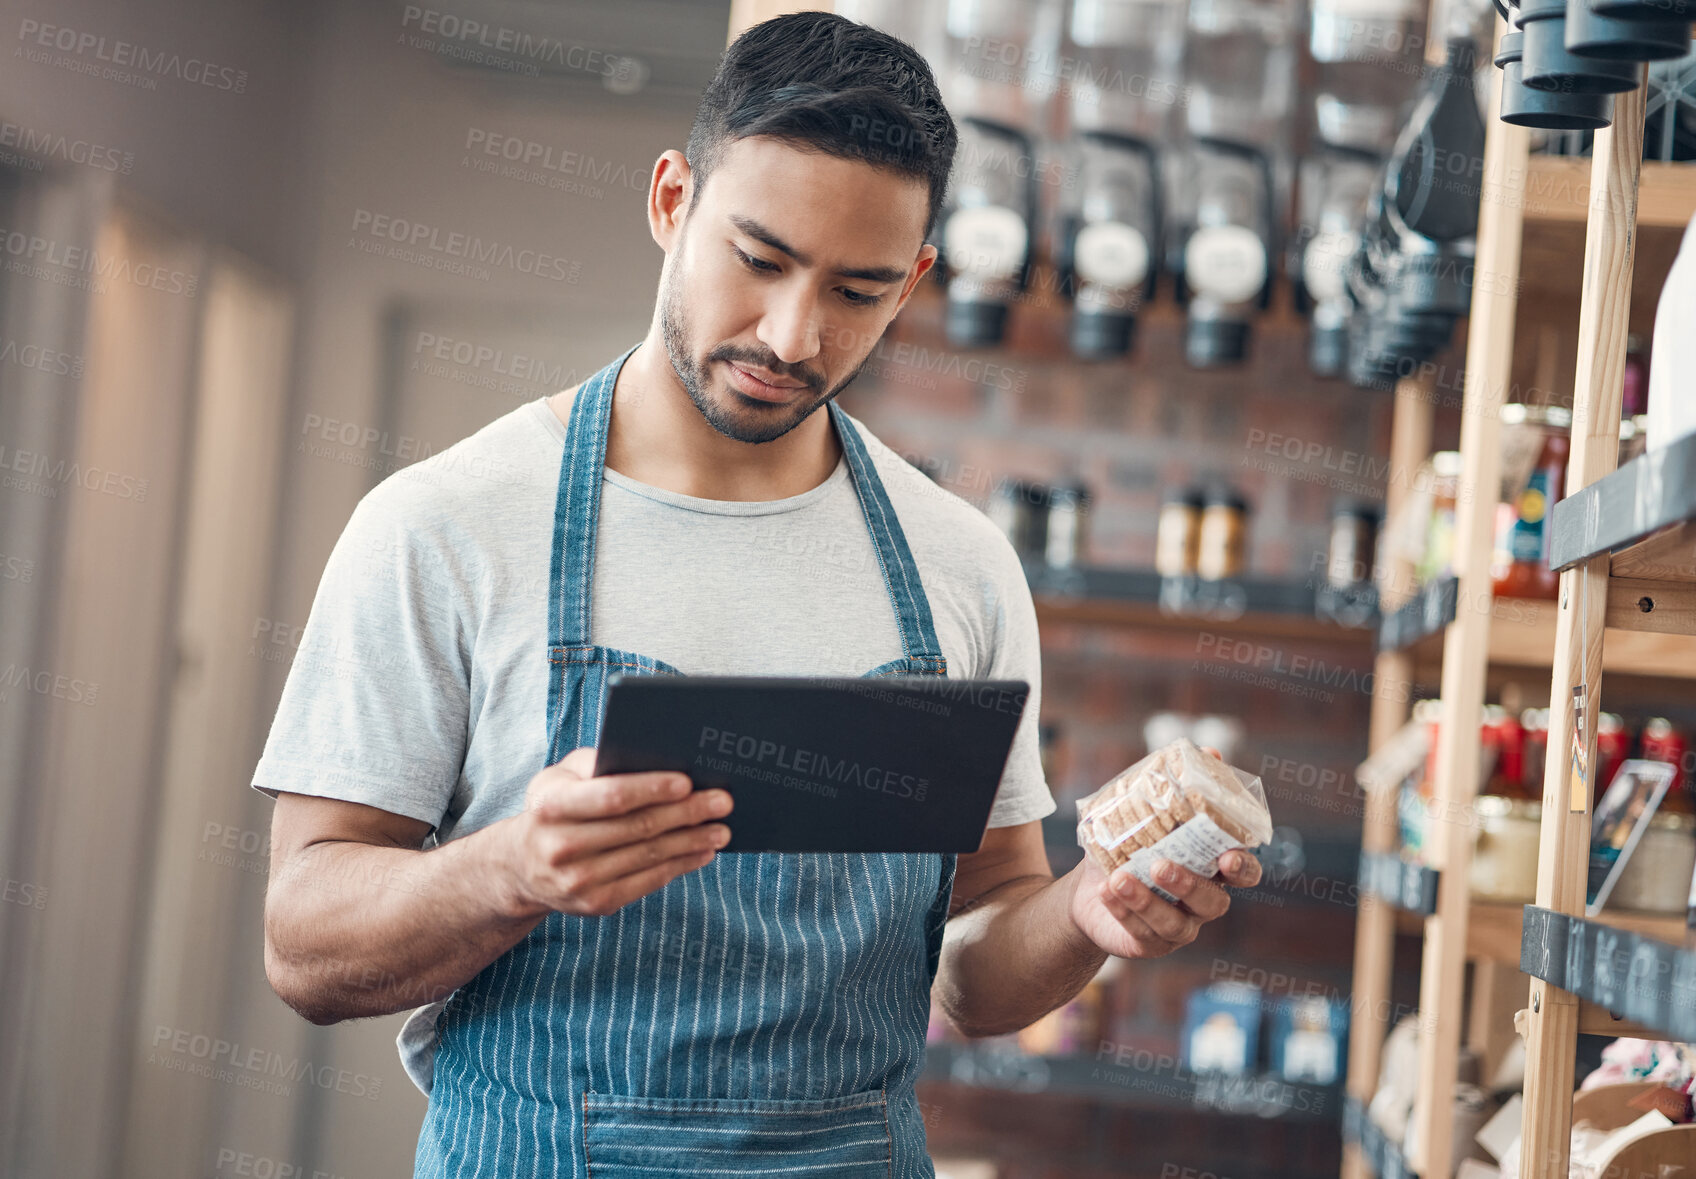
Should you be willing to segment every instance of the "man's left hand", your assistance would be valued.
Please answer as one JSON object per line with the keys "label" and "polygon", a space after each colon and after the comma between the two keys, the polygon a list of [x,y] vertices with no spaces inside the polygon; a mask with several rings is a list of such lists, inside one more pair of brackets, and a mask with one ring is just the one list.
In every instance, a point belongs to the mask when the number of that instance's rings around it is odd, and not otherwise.
{"label": "man's left hand", "polygon": [[1073,886],[1071,917],[1081,932],[1107,954],[1125,958],[1151,958],[1163,956],[1195,939],[1202,925],[1225,914],[1231,902],[1224,886],[1246,888],[1259,884],[1262,869],[1257,859],[1246,850],[1232,850],[1219,857],[1219,880],[1206,878],[1163,859],[1154,861],[1154,882],[1178,900],[1177,905],[1163,900],[1134,876],[1127,865],[1119,867],[1109,877],[1088,855],[1071,874]]}

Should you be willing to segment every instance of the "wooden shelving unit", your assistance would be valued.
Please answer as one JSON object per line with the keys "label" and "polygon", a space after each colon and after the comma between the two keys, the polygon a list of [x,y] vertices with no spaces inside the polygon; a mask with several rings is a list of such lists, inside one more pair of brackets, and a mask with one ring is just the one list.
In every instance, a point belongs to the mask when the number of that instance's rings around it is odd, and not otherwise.
{"label": "wooden shelving unit", "polygon": [[[1577,1031],[1624,1036],[1655,1028],[1648,1005],[1624,1011],[1591,984],[1614,976],[1592,970],[1578,993],[1556,989],[1582,980],[1550,969],[1527,989],[1519,971],[1550,962],[1542,938],[1583,909],[1590,798],[1569,788],[1565,756],[1549,756],[1537,906],[1484,904],[1469,897],[1473,799],[1478,791],[1479,732],[1487,682],[1493,667],[1551,671],[1550,750],[1571,748],[1573,686],[1584,684],[1586,715],[1597,716],[1600,669],[1670,683],[1696,676],[1696,493],[1667,472],[1696,469],[1671,456],[1654,459],[1665,468],[1616,476],[1615,500],[1638,483],[1677,486],[1643,518],[1604,513],[1583,492],[1615,465],[1627,331],[1647,328],[1677,240],[1696,208],[1696,168],[1641,163],[1644,91],[1615,99],[1613,129],[1597,134],[1593,160],[1531,158],[1526,131],[1489,120],[1477,242],[1477,272],[1493,280],[1475,285],[1468,329],[1453,580],[1412,590],[1407,568],[1387,569],[1378,671],[1370,744],[1376,752],[1408,718],[1406,683],[1440,676],[1441,710],[1432,813],[1423,858],[1435,881],[1408,872],[1399,887],[1387,858],[1398,854],[1394,790],[1368,795],[1362,865],[1379,884],[1363,888],[1357,927],[1354,1011],[1346,1092],[1344,1176],[1447,1175],[1453,1144],[1453,1105],[1462,1037],[1489,1062],[1511,1036],[1514,1011],[1529,1006],[1524,1179],[1565,1174],[1572,1109],[1572,1071]],[[1515,327],[1570,322],[1578,318],[1573,445],[1567,485],[1573,497],[1556,511],[1570,534],[1559,603],[1493,599],[1489,567],[1500,466],[1500,407],[1515,389]],[[1405,1155],[1365,1118],[1379,1072],[1396,932],[1422,937],[1419,1100]],[[1405,380],[1398,389],[1390,469],[1412,471],[1429,450],[1431,389]],[[1605,946],[1672,946],[1683,921],[1611,915],[1589,923]],[[1696,958],[1672,958],[1696,989]],[[1583,551],[1586,523],[1601,529]],[[1391,511],[1406,490],[1391,486]],[[1594,763],[1594,726],[1585,734]]]}
{"label": "wooden shelving unit", "polygon": [[[1596,726],[1578,720],[1598,715],[1603,668],[1619,669],[1618,652],[1604,638],[1605,627],[1631,628],[1660,646],[1696,636],[1696,550],[1691,531],[1696,514],[1696,448],[1690,441],[1615,469],[1627,328],[1634,312],[1634,255],[1641,256],[1640,228],[1679,218],[1681,206],[1658,189],[1668,172],[1642,165],[1644,89],[1615,99],[1614,126],[1596,136],[1590,179],[1575,378],[1573,440],[1567,478],[1569,499],[1557,505],[1553,523],[1560,536],[1550,562],[1562,571],[1554,638],[1549,735],[1552,749],[1583,748],[1583,760],[1551,757],[1546,765],[1536,905],[1525,907],[1520,964],[1532,977],[1526,1021],[1527,1060],[1522,1156],[1559,1175],[1567,1171],[1573,1113],[1570,1086],[1578,1032],[1586,1029],[1586,1001],[1642,1021],[1659,1038],[1696,1039],[1696,953],[1672,944],[1683,937],[1677,922],[1623,929],[1616,920],[1583,920],[1592,805],[1598,784],[1581,767],[1596,764]],[[1639,1159],[1696,1164],[1696,1133],[1679,1126],[1652,1136]],[[1650,987],[1632,987],[1633,967],[1647,962]],[[1696,172],[1671,173],[1696,190]]]}

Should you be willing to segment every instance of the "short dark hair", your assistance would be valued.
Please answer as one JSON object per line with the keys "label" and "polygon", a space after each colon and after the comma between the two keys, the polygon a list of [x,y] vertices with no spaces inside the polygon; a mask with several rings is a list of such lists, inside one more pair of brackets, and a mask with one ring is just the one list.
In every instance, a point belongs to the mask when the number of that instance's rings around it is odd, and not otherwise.
{"label": "short dark hair", "polygon": [[925,236],[933,231],[943,203],[957,143],[957,132],[926,61],[908,44],[882,31],[828,12],[806,11],[776,17],[745,30],[726,50],[698,108],[685,151],[699,193],[727,143],[755,136],[769,136],[800,148],[867,163],[926,181],[930,190]]}

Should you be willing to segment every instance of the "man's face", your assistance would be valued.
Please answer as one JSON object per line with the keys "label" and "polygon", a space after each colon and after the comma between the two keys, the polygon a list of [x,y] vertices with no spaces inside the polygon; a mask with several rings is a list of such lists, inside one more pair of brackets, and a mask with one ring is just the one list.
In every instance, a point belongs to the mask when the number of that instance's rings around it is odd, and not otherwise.
{"label": "man's face", "polygon": [[922,243],[929,198],[926,183],[856,161],[802,151],[776,140],[757,137],[730,143],[682,221],[662,276],[661,317],[667,353],[681,383],[708,423],[727,437],[755,444],[784,435],[849,385],[935,253]]}

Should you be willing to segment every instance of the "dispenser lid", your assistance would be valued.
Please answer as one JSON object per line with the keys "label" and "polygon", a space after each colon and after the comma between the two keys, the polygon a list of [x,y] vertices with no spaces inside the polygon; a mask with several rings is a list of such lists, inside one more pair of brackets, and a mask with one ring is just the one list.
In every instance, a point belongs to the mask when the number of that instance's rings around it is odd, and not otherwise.
{"label": "dispenser lid", "polygon": [[947,339],[955,345],[965,347],[986,347],[1000,343],[1004,337],[1009,308],[1004,304],[979,301],[958,301],[950,299],[946,305],[945,328]]}
{"label": "dispenser lid", "polygon": [[1200,368],[1217,367],[1241,363],[1246,357],[1250,326],[1245,321],[1216,319],[1191,319],[1186,326],[1185,353],[1188,364]]}

